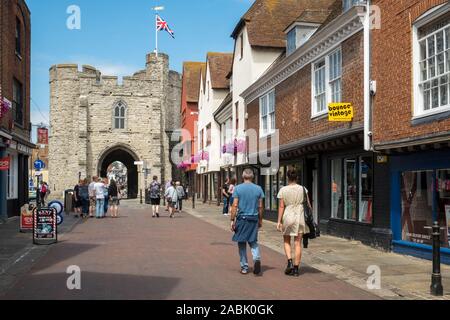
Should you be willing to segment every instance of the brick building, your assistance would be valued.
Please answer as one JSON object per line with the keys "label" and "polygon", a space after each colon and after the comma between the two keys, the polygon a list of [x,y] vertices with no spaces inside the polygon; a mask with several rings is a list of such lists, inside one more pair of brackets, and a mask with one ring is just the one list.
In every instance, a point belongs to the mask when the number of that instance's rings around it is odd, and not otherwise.
{"label": "brick building", "polygon": [[4,218],[8,216],[19,215],[20,207],[28,201],[28,161],[33,145],[30,141],[31,126],[30,121],[30,49],[31,39],[30,12],[24,0],[1,0],[0,5],[0,99],[3,105],[0,115],[0,158],[9,160],[9,169],[5,171],[0,171],[0,216]]}
{"label": "brick building", "polygon": [[185,171],[185,184],[191,187],[189,189],[193,191],[194,182],[197,165],[192,158],[197,153],[198,149],[196,144],[198,115],[199,90],[202,74],[204,77],[206,70],[206,64],[202,62],[185,62],[183,65],[182,86],[181,97],[181,127],[183,130],[182,136],[183,150],[183,168]]}
{"label": "brick building", "polygon": [[431,241],[430,232],[423,227],[432,225],[435,220],[447,229],[442,233],[443,259],[450,263],[449,237],[450,217],[450,79],[450,3],[446,0],[396,1],[383,1],[377,0],[372,3],[380,7],[382,15],[381,28],[372,31],[372,77],[377,83],[377,92],[373,99],[373,137],[374,149],[381,154],[387,156],[390,172],[384,181],[385,188],[391,190],[383,201],[390,213],[393,236],[393,250],[410,254],[431,258]]}
{"label": "brick building", "polygon": [[[246,102],[248,115],[248,129],[256,129],[259,147],[254,149],[249,144],[249,161],[257,165],[260,174],[258,182],[266,192],[266,219],[277,220],[278,201],[277,194],[281,187],[287,184],[286,172],[294,167],[300,174],[299,182],[307,187],[312,202],[315,219],[325,233],[359,240],[367,244],[390,250],[391,240],[389,213],[384,207],[386,203],[383,199],[387,191],[383,189],[383,180],[388,178],[389,170],[386,164],[378,163],[376,155],[363,145],[367,132],[365,126],[365,93],[368,88],[364,75],[365,45],[364,22],[367,15],[366,6],[356,1],[352,2],[336,0],[321,8],[303,10],[285,31],[287,40],[286,51],[269,70],[242,94]],[[354,116],[352,122],[330,122],[328,118],[328,104],[346,102],[354,107]],[[266,145],[272,152],[278,139],[281,169],[268,175],[259,157],[266,152]]]}

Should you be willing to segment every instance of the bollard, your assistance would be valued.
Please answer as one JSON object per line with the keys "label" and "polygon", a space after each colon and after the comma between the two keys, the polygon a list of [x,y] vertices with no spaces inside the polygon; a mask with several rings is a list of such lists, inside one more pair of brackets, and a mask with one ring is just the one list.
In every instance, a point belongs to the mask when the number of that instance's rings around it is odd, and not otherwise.
{"label": "bollard", "polygon": [[143,204],[143,196],[142,189],[140,189],[140,204]]}
{"label": "bollard", "polygon": [[443,296],[443,291],[441,271],[441,265],[440,258],[441,254],[440,249],[440,239],[441,229],[438,222],[434,222],[433,227],[425,227],[432,230],[433,250],[433,268],[431,288],[431,295],[436,296]]}

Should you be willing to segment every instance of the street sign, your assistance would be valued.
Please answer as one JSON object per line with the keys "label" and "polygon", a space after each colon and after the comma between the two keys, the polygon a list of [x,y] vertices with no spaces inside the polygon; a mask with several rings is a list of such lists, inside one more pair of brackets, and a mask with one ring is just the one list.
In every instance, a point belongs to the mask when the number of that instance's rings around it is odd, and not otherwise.
{"label": "street sign", "polygon": [[52,208],[42,208],[33,210],[33,243],[39,245],[49,245],[57,243],[57,213],[56,209]]}
{"label": "street sign", "polygon": [[57,223],[58,227],[60,225],[64,222],[64,219],[62,215],[60,214],[58,214],[57,217]]}
{"label": "street sign", "polygon": [[62,203],[58,201],[53,201],[48,204],[49,208],[54,208],[57,212],[58,215],[61,215],[64,209],[64,207]]}
{"label": "street sign", "polygon": [[34,163],[34,167],[35,169],[40,171],[41,170],[45,168],[45,163],[41,160],[36,160]]}

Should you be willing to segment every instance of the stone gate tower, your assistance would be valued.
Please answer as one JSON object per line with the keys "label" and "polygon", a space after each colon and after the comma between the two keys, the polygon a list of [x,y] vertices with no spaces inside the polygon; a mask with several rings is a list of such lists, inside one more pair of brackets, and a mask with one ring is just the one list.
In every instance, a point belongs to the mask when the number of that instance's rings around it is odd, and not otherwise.
{"label": "stone gate tower", "polygon": [[173,131],[181,127],[179,110],[181,91],[181,76],[177,73],[169,70],[169,59],[167,55],[159,53],[157,58],[155,54],[147,54],[146,69],[136,72],[133,76],[123,77],[123,83],[119,85],[117,77],[104,75],[94,67],[83,65],[81,72],[76,64],[61,64],[50,67],[50,115],[49,168],[49,184],[55,195],[62,195],[65,189],[73,188],[80,177],[106,176],[107,167],[115,161],[121,161],[128,169],[128,195],[133,198],[138,196],[139,189],[144,189],[146,180],[142,168],[134,165],[134,161],[144,161],[151,172],[147,179],[149,183],[153,174],[163,181],[171,178],[173,167],[170,161],[170,137]]}

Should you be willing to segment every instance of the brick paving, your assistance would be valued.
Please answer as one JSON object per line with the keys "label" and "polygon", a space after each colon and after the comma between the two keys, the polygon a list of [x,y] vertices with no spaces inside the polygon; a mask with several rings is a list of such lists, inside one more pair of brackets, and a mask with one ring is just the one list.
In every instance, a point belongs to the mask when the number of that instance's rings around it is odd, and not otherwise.
{"label": "brick paving", "polygon": [[[262,247],[263,264],[263,275],[256,278],[253,274],[244,276],[239,273],[239,264],[236,246],[231,241],[231,233],[219,227],[188,214],[182,214],[171,220],[165,214],[159,219],[152,219],[148,207],[125,203],[122,207],[122,216],[118,219],[90,220],[77,225],[60,243],[49,248],[48,252],[33,265],[30,271],[17,282],[1,299],[157,299],[205,300],[224,299],[234,300],[259,299],[315,300],[334,299],[367,300],[378,299],[378,297],[344,282],[331,275],[305,265],[302,269],[300,278],[284,277],[285,258],[279,253],[266,247]],[[82,269],[81,280],[82,289],[78,291],[69,291],[66,286],[68,275],[65,270],[72,265],[77,265]]]}

